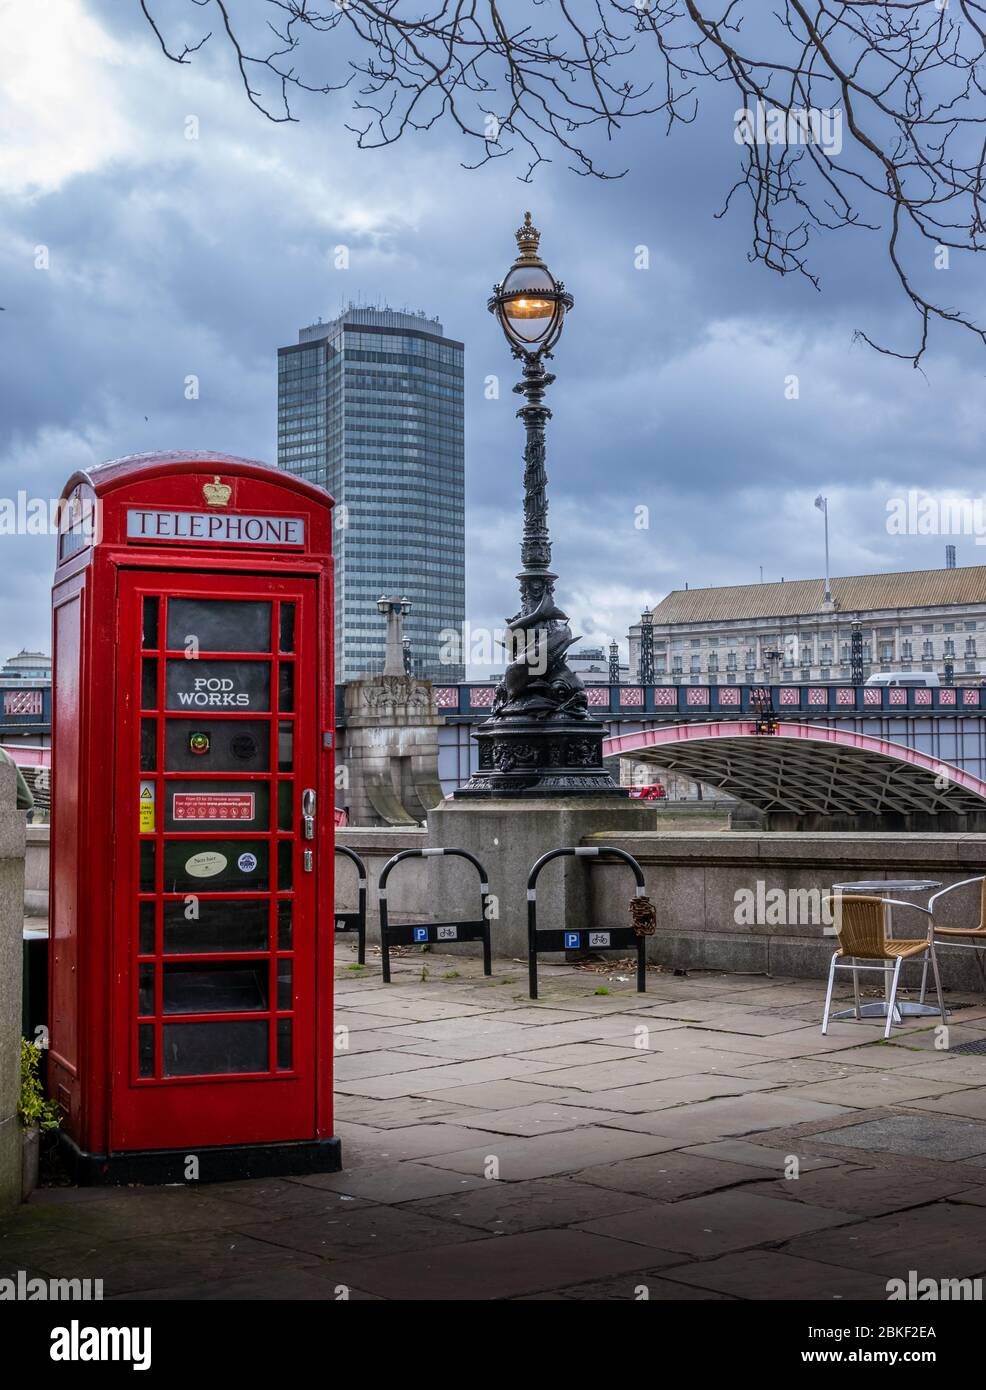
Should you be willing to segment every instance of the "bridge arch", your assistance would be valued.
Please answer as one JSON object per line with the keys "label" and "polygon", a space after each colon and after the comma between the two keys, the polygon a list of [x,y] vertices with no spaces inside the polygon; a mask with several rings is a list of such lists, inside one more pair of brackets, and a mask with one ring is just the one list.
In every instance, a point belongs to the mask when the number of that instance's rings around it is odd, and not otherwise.
{"label": "bridge arch", "polygon": [[777,721],[771,734],[759,732],[756,720],[725,720],[655,726],[627,735],[614,735],[604,741],[604,756],[634,757],[719,789],[768,814],[804,817],[879,816],[940,816],[942,812],[979,819],[986,813],[986,782],[961,769],[903,745],[872,736],[817,724]]}

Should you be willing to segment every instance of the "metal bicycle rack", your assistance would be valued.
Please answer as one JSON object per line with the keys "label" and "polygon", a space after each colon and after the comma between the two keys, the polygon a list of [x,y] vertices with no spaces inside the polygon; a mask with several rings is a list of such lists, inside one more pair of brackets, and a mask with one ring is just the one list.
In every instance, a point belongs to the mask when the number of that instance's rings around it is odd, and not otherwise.
{"label": "metal bicycle rack", "polygon": [[358,873],[358,889],[357,908],[355,912],[334,912],[335,934],[356,932],[358,940],[358,964],[365,965],[366,934],[367,881],[365,864],[358,854],[347,846],[335,844],[335,854],[343,854],[356,865]]}
{"label": "metal bicycle rack", "polygon": [[[456,849],[428,848],[402,851],[392,857],[384,866],[380,874],[378,890],[383,976],[384,983],[390,983],[390,949],[391,945],[438,944],[483,941],[484,975],[489,976],[492,972],[490,926],[488,911],[490,894],[486,873],[479,861],[468,851]],[[474,865],[480,878],[481,918],[477,919],[421,924],[407,924],[392,926],[388,919],[388,891],[386,886],[391,870],[401,861],[413,857],[432,857],[444,855],[462,857]]]}
{"label": "metal bicycle rack", "polygon": [[637,992],[646,992],[646,936],[638,934],[632,926],[599,930],[539,929],[537,925],[537,880],[542,869],[553,859],[564,856],[587,857],[614,855],[628,864],[635,875],[637,898],[646,896],[644,875],[638,862],[628,853],[619,848],[602,846],[557,848],[544,854],[535,862],[529,874],[527,890],[529,977],[529,998],[538,999],[538,953],[545,951],[585,950],[613,950],[634,947],[637,954]]}

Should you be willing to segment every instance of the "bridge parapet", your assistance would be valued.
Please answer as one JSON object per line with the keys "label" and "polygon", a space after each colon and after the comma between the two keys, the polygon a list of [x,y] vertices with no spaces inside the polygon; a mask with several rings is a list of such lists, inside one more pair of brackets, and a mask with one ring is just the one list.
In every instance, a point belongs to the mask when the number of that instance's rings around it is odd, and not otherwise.
{"label": "bridge parapet", "polygon": [[[840,716],[892,714],[963,716],[986,709],[986,686],[942,687],[905,687],[853,686],[842,684],[792,685],[739,684],[735,685],[593,685],[586,687],[590,713],[600,719],[704,719],[717,714],[732,717],[758,714],[758,692],[769,690],[773,709],[787,718],[824,719]],[[492,707],[495,683],[475,682],[433,686],[439,715],[453,719],[475,721],[487,717]]]}

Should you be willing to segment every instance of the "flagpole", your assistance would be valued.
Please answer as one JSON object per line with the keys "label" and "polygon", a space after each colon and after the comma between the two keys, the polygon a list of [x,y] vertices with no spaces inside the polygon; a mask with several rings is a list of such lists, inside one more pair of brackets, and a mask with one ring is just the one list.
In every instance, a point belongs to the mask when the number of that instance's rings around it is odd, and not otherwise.
{"label": "flagpole", "polygon": [[825,602],[831,602],[830,578],[829,553],[829,540],[827,499],[826,497],[824,506],[825,558]]}
{"label": "flagpole", "polygon": [[827,498],[819,494],[815,499],[814,506],[823,513],[824,521],[825,551],[825,585],[824,602],[829,605],[832,601],[831,597],[829,555],[829,544]]}

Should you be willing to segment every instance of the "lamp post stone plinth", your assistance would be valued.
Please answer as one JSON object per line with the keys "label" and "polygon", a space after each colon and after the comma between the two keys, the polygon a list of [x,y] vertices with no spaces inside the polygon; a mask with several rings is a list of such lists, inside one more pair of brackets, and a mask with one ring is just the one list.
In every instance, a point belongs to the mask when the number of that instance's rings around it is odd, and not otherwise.
{"label": "lamp post stone plinth", "polygon": [[552,413],[545,403],[545,391],[556,379],[544,366],[561,334],[565,313],[573,307],[573,298],[550,273],[538,253],[540,236],[528,212],[517,234],[518,255],[504,282],[496,286],[487,306],[499,320],[514,356],[521,361],[522,379],[514,388],[526,402],[516,411],[525,426],[523,530],[519,582],[520,610],[507,621],[507,667],[495,691],[491,715],[476,731],[479,769],[455,797],[627,796],[603,765],[603,728],[589,714],[583,681],[568,667],[566,655],[575,640],[566,614],[556,603],[548,521],[545,426]]}

